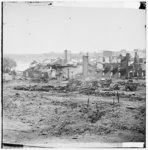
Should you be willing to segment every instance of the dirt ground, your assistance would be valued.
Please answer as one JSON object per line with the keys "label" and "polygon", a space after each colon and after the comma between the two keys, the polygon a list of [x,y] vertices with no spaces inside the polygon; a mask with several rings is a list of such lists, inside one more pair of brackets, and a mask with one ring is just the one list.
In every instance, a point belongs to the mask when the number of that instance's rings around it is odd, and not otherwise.
{"label": "dirt ground", "polygon": [[[120,101],[118,102],[116,96],[104,96],[80,94],[79,91],[63,92],[59,92],[55,90],[44,91],[22,90],[17,90],[13,88],[16,86],[23,85],[30,86],[30,83],[27,81],[23,81],[13,80],[15,81],[4,82],[3,87],[3,143],[32,144],[45,144],[63,142],[72,142],[76,143],[85,142],[110,143],[133,142],[145,142],[145,108],[146,98],[145,87],[141,86],[138,87],[137,91],[133,92],[134,97],[120,97]],[[36,83],[37,86],[48,85],[48,83]],[[126,92],[127,95],[131,92]]]}

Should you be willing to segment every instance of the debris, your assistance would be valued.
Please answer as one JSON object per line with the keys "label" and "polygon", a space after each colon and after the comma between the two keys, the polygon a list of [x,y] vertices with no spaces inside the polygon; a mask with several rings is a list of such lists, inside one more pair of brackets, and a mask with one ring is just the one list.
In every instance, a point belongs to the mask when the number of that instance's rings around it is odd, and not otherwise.
{"label": "debris", "polygon": [[131,91],[135,91],[137,88],[137,83],[134,83],[133,80],[128,80],[125,84],[125,88],[126,92],[127,90]]}
{"label": "debris", "polygon": [[87,107],[89,107],[89,99],[88,97]]}
{"label": "debris", "polygon": [[21,94],[17,93],[14,95],[18,96]]}
{"label": "debris", "polygon": [[120,85],[116,84],[111,88],[114,90],[120,90],[119,86]]}
{"label": "debris", "polygon": [[110,79],[101,79],[100,82],[102,88],[107,87],[109,87],[112,82],[112,80]]}
{"label": "debris", "polygon": [[135,107],[127,106],[126,107],[126,108],[131,109],[137,109]]}
{"label": "debris", "polygon": [[[7,98],[8,93],[4,95],[5,100],[4,102],[5,118],[7,114],[9,119],[17,120],[26,125],[34,129],[34,133],[31,129],[31,134],[36,134],[43,137],[54,136],[60,137],[64,136],[72,138],[76,140],[79,136],[84,135],[89,133],[94,136],[102,135],[107,136],[111,133],[116,134],[116,132],[125,130],[133,132],[137,134],[144,134],[145,128],[143,122],[145,116],[145,112],[144,105],[141,109],[134,101],[134,98],[140,96],[135,92],[118,91],[122,103],[115,103],[115,96],[117,96],[117,91],[102,91],[107,88],[103,89],[97,86],[93,87],[95,81],[74,81],[74,84],[71,80],[71,82],[68,86],[61,83],[61,85],[57,84],[29,84],[15,85],[14,89],[21,90],[25,90],[25,92],[21,92],[18,99],[16,96],[18,92],[11,89],[13,93]],[[133,97],[133,101],[129,101],[130,105],[125,104]],[[42,93],[47,90],[48,91],[53,91],[50,93]],[[73,89],[78,92],[68,92]],[[139,105],[143,105],[144,101],[141,101]],[[112,98],[114,98],[114,102],[112,104]],[[39,92],[31,92],[33,91],[41,91]],[[75,84],[75,87],[72,86]],[[142,98],[144,99],[144,95]],[[121,99],[124,97],[125,99]]]}
{"label": "debris", "polygon": [[137,89],[137,85],[132,83],[131,85],[131,83],[127,83],[125,86],[125,90],[127,91],[127,90],[131,91],[135,91]]}
{"label": "debris", "polygon": [[119,94],[117,90],[117,98],[119,104]]}
{"label": "debris", "polygon": [[139,95],[131,95],[129,99],[129,101],[140,101],[145,100],[145,96]]}

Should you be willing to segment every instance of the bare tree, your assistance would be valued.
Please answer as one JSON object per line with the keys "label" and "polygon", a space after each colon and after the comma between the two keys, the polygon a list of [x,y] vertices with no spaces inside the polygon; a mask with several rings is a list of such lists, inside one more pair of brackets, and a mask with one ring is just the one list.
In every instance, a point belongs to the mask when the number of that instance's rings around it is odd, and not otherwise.
{"label": "bare tree", "polygon": [[16,62],[12,59],[11,59],[8,57],[4,57],[3,60],[3,72],[6,73],[10,72],[17,66]]}

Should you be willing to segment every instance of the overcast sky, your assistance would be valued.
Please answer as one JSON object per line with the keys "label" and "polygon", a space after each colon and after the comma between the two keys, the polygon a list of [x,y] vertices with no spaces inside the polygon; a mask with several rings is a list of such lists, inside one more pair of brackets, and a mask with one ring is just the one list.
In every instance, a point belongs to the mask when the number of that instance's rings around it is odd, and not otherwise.
{"label": "overcast sky", "polygon": [[4,31],[3,29],[4,35],[3,39],[4,45],[3,53],[16,53],[20,54],[33,53],[31,54],[39,53],[58,52],[62,52],[66,49],[70,50],[73,52],[81,52],[79,51],[87,52],[103,50],[113,50],[115,51],[123,49],[129,50],[138,49],[145,49],[145,11],[137,9],[105,8],[89,7],[74,7],[52,6],[37,4],[17,3],[4,3]]}

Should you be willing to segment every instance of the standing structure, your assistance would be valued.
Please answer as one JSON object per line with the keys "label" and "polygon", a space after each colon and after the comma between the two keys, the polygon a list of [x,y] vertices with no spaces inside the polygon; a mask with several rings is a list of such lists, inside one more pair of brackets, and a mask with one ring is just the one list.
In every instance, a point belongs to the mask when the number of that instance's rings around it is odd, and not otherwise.
{"label": "standing structure", "polygon": [[129,67],[128,69],[129,64],[130,54],[128,53],[126,53],[126,78],[128,78],[128,77]]}
{"label": "standing structure", "polygon": [[86,77],[88,76],[88,56],[83,56],[83,76]]}
{"label": "standing structure", "polygon": [[125,57],[127,52],[126,49],[122,49],[120,52],[121,55]]}
{"label": "standing structure", "polygon": [[105,60],[105,62],[110,63],[112,62],[112,59],[113,55],[112,57],[113,53],[112,51],[105,51],[107,50],[103,51],[103,56]]}
{"label": "standing structure", "polygon": [[67,63],[68,59],[68,51],[66,50],[64,51],[65,57],[64,56],[65,61],[65,65]]}
{"label": "standing structure", "polygon": [[134,76],[138,77],[139,75],[139,57],[137,53],[139,51],[135,50],[134,64]]}
{"label": "standing structure", "polygon": [[127,52],[125,57],[122,57],[120,64],[120,70],[121,76],[126,76],[124,77],[128,78],[129,67],[127,66],[129,66],[130,54],[128,53]]}

